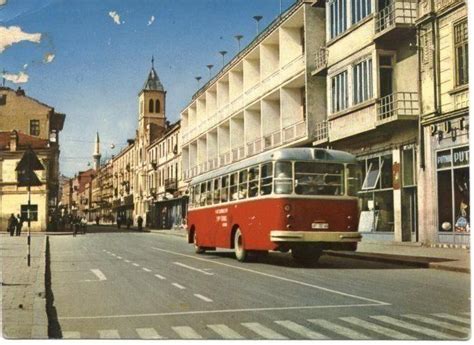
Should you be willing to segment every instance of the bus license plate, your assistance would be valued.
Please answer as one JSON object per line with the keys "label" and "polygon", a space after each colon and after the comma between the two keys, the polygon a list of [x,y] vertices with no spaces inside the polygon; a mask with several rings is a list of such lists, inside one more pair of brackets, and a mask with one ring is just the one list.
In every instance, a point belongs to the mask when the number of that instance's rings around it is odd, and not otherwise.
{"label": "bus license plate", "polygon": [[328,223],[312,223],[312,229],[328,229]]}

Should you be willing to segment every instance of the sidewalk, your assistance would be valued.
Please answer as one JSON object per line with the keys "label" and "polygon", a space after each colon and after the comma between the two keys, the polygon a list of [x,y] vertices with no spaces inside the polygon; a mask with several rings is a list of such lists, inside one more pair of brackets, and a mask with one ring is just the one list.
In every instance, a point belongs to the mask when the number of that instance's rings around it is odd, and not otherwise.
{"label": "sidewalk", "polygon": [[[466,249],[441,248],[437,247],[425,247],[418,243],[404,243],[363,241],[359,243],[357,252],[343,251],[324,251],[327,255],[390,263],[409,266],[460,272],[466,273],[470,273],[470,250]],[[168,230],[148,230],[152,233],[163,234],[186,237],[187,235],[186,230],[182,229],[172,229]]]}
{"label": "sidewalk", "polygon": [[46,235],[35,234],[31,238],[31,266],[27,267],[27,237],[25,233],[20,237],[11,237],[3,233],[0,236],[0,245],[2,265],[1,279],[2,283],[2,337],[12,339],[48,339],[48,321],[46,311],[45,272],[45,253]]}

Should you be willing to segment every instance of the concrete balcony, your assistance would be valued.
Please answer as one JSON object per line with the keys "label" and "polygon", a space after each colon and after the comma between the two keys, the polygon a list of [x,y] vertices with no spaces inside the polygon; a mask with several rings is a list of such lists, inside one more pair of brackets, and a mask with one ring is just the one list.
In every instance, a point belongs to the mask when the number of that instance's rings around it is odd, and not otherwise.
{"label": "concrete balcony", "polygon": [[327,71],[328,63],[329,52],[326,47],[320,47],[318,51],[315,54],[315,68],[313,72],[312,70],[312,75],[315,76],[325,76]]}
{"label": "concrete balcony", "polygon": [[213,114],[199,124],[193,125],[182,133],[183,145],[192,141],[220,123],[228,119],[233,115],[237,113],[260,98],[264,95],[277,88],[286,82],[297,76],[304,71],[306,67],[304,55],[300,55],[264,79],[254,85],[232,101],[224,105]]}
{"label": "concrete balcony", "polygon": [[397,92],[379,99],[377,106],[377,118],[376,125],[379,126],[388,123],[401,120],[418,120],[420,113],[419,107],[418,92]]}
{"label": "concrete balcony", "polygon": [[417,2],[414,0],[392,0],[392,2],[375,14],[375,40],[380,40],[398,42],[397,37],[400,38],[401,35],[406,35],[407,33],[415,30],[415,21],[417,17]]}

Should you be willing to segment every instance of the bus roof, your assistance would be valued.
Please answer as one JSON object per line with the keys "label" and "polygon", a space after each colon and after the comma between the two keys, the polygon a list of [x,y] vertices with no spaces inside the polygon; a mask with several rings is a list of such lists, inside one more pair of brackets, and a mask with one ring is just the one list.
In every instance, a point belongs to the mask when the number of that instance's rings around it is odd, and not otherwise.
{"label": "bus roof", "polygon": [[191,185],[199,183],[246,168],[262,163],[273,161],[282,160],[311,161],[346,163],[357,163],[356,157],[349,153],[342,151],[328,149],[314,148],[284,148],[262,153],[258,155],[233,164],[228,165],[206,173],[199,176],[191,180]]}

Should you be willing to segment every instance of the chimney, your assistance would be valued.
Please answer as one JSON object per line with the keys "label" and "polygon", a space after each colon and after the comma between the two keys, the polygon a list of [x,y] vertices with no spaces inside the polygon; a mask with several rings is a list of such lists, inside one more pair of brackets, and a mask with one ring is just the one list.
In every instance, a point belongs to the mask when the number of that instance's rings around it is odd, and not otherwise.
{"label": "chimney", "polygon": [[19,96],[25,96],[25,92],[21,87],[17,87],[19,88],[16,90],[16,95]]}
{"label": "chimney", "polygon": [[18,143],[18,134],[16,130],[13,130],[10,134],[10,151],[12,152],[17,151]]}

